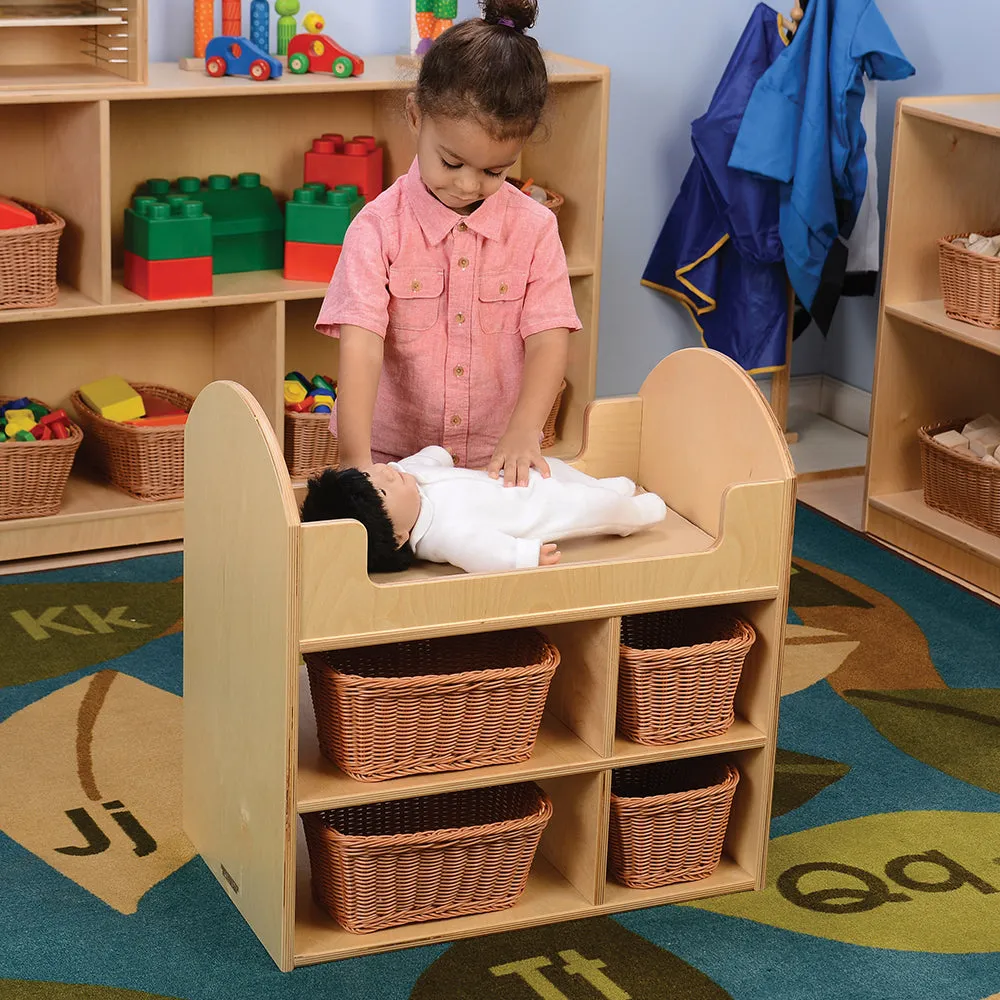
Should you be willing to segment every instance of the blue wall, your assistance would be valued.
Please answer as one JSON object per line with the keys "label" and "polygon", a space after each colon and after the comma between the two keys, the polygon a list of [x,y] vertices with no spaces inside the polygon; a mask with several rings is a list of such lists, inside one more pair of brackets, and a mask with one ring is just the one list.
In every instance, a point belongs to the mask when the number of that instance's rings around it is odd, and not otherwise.
{"label": "blue wall", "polygon": [[[682,308],[660,294],[641,287],[638,282],[653,244],[690,160],[689,122],[704,111],[755,0],[624,0],[542,0],[537,34],[544,47],[611,66],[612,86],[598,390],[601,396],[634,391],[653,365],[666,353],[698,342],[697,334]],[[995,0],[966,0],[958,17],[955,6],[936,0],[880,0],[880,6],[902,47],[919,72],[915,80],[882,86],[879,154],[883,208],[886,195],[894,102],[902,95],[997,91],[996,48],[1000,16]],[[866,390],[871,387],[877,311],[873,300],[844,300],[828,342],[812,329],[795,344],[794,369],[797,374],[823,371]],[[408,0],[315,0],[313,7],[329,15],[331,33],[359,52],[400,52],[408,47]],[[150,43],[152,60],[167,60],[190,54],[191,10],[190,0],[151,0]],[[460,0],[460,17],[476,13],[474,0]],[[303,0],[303,13],[312,8]]]}

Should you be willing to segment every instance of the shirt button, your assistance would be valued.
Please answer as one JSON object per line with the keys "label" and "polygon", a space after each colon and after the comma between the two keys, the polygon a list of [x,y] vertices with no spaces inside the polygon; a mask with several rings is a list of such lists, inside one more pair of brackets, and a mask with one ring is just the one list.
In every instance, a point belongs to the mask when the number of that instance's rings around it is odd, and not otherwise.
{"label": "shirt button", "polygon": [[457,366],[454,370],[455,376],[461,378],[464,374],[464,368],[461,366]]}
{"label": "shirt button", "polygon": [[460,416],[456,414],[452,416],[451,421],[453,425],[457,426],[461,424],[462,420]]}
{"label": "shirt button", "polygon": [[421,290],[421,284],[419,280],[414,280],[411,284],[412,291],[417,292]]}
{"label": "shirt button", "polygon": [[458,231],[463,233],[468,231],[468,227],[466,223],[462,222],[457,227]]}
{"label": "shirt button", "polygon": [[500,294],[507,294],[509,286],[505,283],[502,283],[499,288]]}
{"label": "shirt button", "polygon": [[466,269],[469,265],[470,262],[468,258],[463,257],[459,259],[458,263],[461,269]]}
{"label": "shirt button", "polygon": [[463,325],[465,321],[465,317],[463,313],[459,313],[456,317],[456,322]]}

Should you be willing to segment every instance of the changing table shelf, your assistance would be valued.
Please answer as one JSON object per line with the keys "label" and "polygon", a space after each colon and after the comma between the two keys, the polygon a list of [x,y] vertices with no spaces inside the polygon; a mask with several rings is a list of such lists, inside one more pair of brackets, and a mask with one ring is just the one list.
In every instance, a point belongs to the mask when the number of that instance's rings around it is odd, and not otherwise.
{"label": "changing table shelf", "polygon": [[[583,417],[583,448],[572,463],[594,476],[627,476],[665,499],[671,514],[660,528],[624,539],[596,539],[565,546],[566,562],[556,567],[471,576],[445,566],[419,567],[395,576],[368,577],[364,528],[352,521],[300,524],[296,495],[267,415],[246,389],[231,382],[212,383],[199,395],[188,422],[186,449],[184,828],[204,860],[281,969],[367,953],[761,887],[764,881],[794,511],[795,477],[785,440],[768,405],[747,375],[724,356],[700,348],[675,353],[656,366],[637,396],[592,402]],[[352,780],[320,755],[301,651],[373,645],[408,639],[530,626],[543,630],[561,654],[533,755],[522,763],[368,783]],[[313,904],[299,816],[328,809],[533,779],[544,788],[554,804],[524,895],[508,910],[357,935],[350,934]],[[615,732],[621,616],[640,612],[725,604],[757,631],[735,694],[735,723],[721,736],[658,747],[638,746]],[[733,763],[740,772],[721,864],[710,878],[646,893],[626,890],[607,881],[611,776],[619,766],[708,757]],[[225,485],[238,479],[246,486],[235,506]]]}

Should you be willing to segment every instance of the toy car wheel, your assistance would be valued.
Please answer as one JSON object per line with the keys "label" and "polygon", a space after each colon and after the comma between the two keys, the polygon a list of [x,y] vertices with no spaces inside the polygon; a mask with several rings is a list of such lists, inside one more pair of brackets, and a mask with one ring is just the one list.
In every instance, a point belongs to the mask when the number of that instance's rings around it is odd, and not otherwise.
{"label": "toy car wheel", "polygon": [[269,63],[262,59],[257,59],[250,64],[249,71],[249,75],[256,81],[263,81],[268,80],[271,76],[271,67]]}
{"label": "toy car wheel", "polygon": [[332,63],[332,72],[335,77],[342,78],[346,78],[351,76],[353,72],[353,63],[348,57],[339,57]]}
{"label": "toy car wheel", "polygon": [[304,53],[296,53],[289,57],[288,64],[289,71],[294,74],[304,74],[309,71],[310,63],[308,56]]}
{"label": "toy car wheel", "polygon": [[209,75],[216,78],[225,76],[227,71],[227,64],[224,58],[216,56],[209,58],[206,62],[206,70]]}

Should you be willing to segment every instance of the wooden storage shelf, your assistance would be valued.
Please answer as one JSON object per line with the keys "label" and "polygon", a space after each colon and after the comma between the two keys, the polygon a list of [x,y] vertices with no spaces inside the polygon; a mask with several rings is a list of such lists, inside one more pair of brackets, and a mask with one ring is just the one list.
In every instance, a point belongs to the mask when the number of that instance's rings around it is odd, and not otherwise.
{"label": "wooden storage shelf", "polygon": [[[368,577],[365,532],[356,522],[299,523],[297,501],[271,424],[253,396],[235,383],[213,383],[199,397],[188,424],[186,455],[187,506],[185,558],[185,831],[281,969],[358,954],[762,886],[764,878],[796,481],[786,444],[770,410],[746,374],[722,355],[700,349],[676,352],[658,365],[637,396],[592,402],[584,413],[577,467],[597,476],[625,475],[663,496],[671,513],[665,529],[622,539],[597,539],[566,546],[566,563],[549,569],[467,576],[445,566],[416,568],[392,577]],[[520,764],[367,783],[354,782],[320,756],[299,652],[530,626],[540,627],[561,652],[533,757]],[[297,817],[303,812],[525,780],[538,780],[554,804],[525,896],[510,910],[354,937],[313,906]],[[620,615],[695,605],[727,605],[753,624],[757,638],[744,663],[735,698],[736,722],[725,736],[658,748],[638,747],[615,738]],[[611,777],[613,769],[644,761],[702,757],[711,754],[733,761],[741,771],[721,867],[711,879],[651,894],[615,894],[606,883]],[[286,346],[304,350],[305,303],[286,303]],[[245,485],[244,502],[234,509],[223,488],[237,477]],[[715,461],[702,460],[711,442]]]}
{"label": "wooden storage shelf", "polygon": [[895,135],[865,497],[865,527],[870,533],[897,548],[1000,596],[1000,539],[932,509],[923,504],[918,428],[941,421],[1000,411],[1000,332],[953,320],[944,313],[938,267],[938,239],[954,233],[1000,229],[1000,177],[995,169],[1000,150],[1000,98],[992,94],[979,97],[912,98],[899,102]]}
{"label": "wooden storage shelf", "polygon": [[[60,249],[60,299],[52,308],[0,311],[0,391],[63,402],[85,378],[117,373],[131,379],[171,384],[195,394],[214,379],[229,378],[250,388],[280,432],[283,419],[281,384],[285,372],[296,367],[337,375],[337,344],[312,329],[326,288],[324,283],[286,281],[279,271],[216,276],[212,297],[148,302],[122,286],[123,213],[137,187],[148,178],[254,171],[284,200],[302,183],[303,155],[315,137],[326,131],[375,135],[385,151],[387,184],[408,169],[415,148],[403,115],[403,98],[413,79],[392,57],[373,57],[362,77],[342,81],[325,74],[291,75],[261,85],[240,77],[215,80],[168,63],[150,66],[149,86],[139,87],[88,63],[0,68],[0,134],[17,136],[0,161],[0,191],[52,208],[68,221]],[[603,67],[551,54],[552,106],[548,117],[549,139],[526,148],[519,170],[558,189],[567,199],[559,218],[575,302],[585,329],[572,337],[557,445],[550,453],[570,457],[582,449],[583,413],[595,394],[609,74]],[[83,526],[71,536],[21,521],[6,529],[14,549],[24,558],[102,547],[109,534]],[[226,345],[207,333],[226,310],[252,310],[248,333]],[[147,535],[127,533],[135,543],[155,543],[179,537],[163,518],[149,518]],[[128,32],[138,31],[145,18],[144,0],[115,0],[128,11]],[[3,89],[4,72],[36,76],[36,85],[15,91]],[[46,34],[32,28],[0,32],[0,63],[9,40]],[[26,346],[29,341],[42,343],[47,364],[36,361]],[[64,86],[50,87],[63,74]]]}
{"label": "wooden storage shelf", "polygon": [[37,4],[0,4],[0,103],[17,103],[21,97],[34,103],[33,94],[39,91],[55,91],[65,100],[78,95],[78,87],[90,93],[100,88],[115,88],[145,82],[147,66],[147,0],[95,0],[88,2],[68,2]]}

